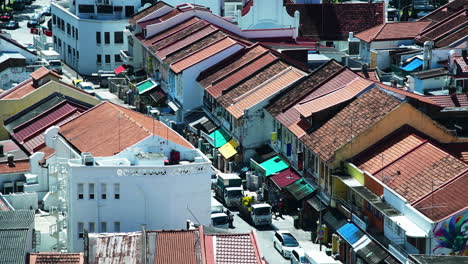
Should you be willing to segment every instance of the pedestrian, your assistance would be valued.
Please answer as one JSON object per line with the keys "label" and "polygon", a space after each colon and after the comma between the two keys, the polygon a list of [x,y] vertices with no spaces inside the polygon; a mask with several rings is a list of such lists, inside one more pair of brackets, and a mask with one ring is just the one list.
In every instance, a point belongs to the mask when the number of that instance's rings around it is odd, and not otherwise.
{"label": "pedestrian", "polygon": [[228,221],[228,226],[229,228],[233,228],[234,227],[233,224],[233,214],[229,211],[231,210],[227,210],[226,215],[227,213]]}
{"label": "pedestrian", "polygon": [[278,213],[280,218],[284,219],[283,217],[284,203],[282,198],[281,197],[277,205],[278,209]]}

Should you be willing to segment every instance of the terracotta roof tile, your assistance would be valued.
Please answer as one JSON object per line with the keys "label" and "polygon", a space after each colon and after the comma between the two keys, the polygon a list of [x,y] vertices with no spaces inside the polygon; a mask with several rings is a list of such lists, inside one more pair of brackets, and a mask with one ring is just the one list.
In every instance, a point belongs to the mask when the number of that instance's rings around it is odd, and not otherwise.
{"label": "terracotta roof tile", "polygon": [[[187,43],[184,47],[173,53],[168,55],[164,60],[166,63],[171,64],[176,63],[181,60],[188,57],[197,52],[204,52],[202,51],[210,47],[211,47],[224,38],[226,38],[227,35],[220,31],[215,30],[211,33],[199,38],[196,42],[191,43]],[[219,42],[218,45],[222,45]]]}
{"label": "terracotta roof tile", "polygon": [[468,171],[468,165],[429,142],[426,142],[401,157],[374,174],[375,177],[397,192],[409,202],[407,203],[413,203],[429,193],[433,190],[433,181],[437,183],[446,182],[459,175],[460,173]]}
{"label": "terracotta roof tile", "polygon": [[46,75],[51,74],[61,79],[62,77],[56,73],[44,67],[41,67],[30,74],[30,77],[34,80],[39,80],[46,76]]}
{"label": "terracotta roof tile", "polygon": [[279,92],[283,89],[291,85],[306,75],[302,72],[292,67],[290,67],[281,73],[249,91],[238,97],[233,99],[233,104],[226,108],[227,112],[228,111],[237,119],[243,116],[245,110],[249,108],[275,94]]}
{"label": "terracotta roof tile", "polygon": [[199,234],[198,231],[192,230],[182,230],[180,231],[165,231],[157,232],[156,241],[156,245],[155,260],[154,264],[178,264],[182,263],[187,264],[198,264],[199,262],[197,256],[200,249],[197,249],[197,242],[201,241],[198,239]]}
{"label": "terracotta roof tile", "polygon": [[[468,26],[466,26],[450,34],[445,36],[446,37],[441,38],[435,42],[435,46],[438,47],[446,47],[458,41],[462,40],[468,36]],[[467,41],[466,40],[461,43],[461,44],[465,43],[466,45]]]}
{"label": "terracotta roof tile", "polygon": [[224,264],[262,264],[264,263],[261,258],[257,240],[253,232],[245,234],[223,234],[205,235],[205,241],[207,256],[207,264],[223,263]]}
{"label": "terracotta roof tile", "polygon": [[30,164],[29,160],[18,160],[20,161],[15,161],[15,165],[11,167],[9,166],[7,162],[0,162],[0,174],[7,174],[14,173],[29,172],[30,170]]}
{"label": "terracotta roof tile", "polygon": [[352,158],[352,163],[360,169],[368,172],[372,174],[385,167],[417,147],[426,142],[426,140],[416,135],[412,131],[406,130],[398,130],[391,134],[361,153]]}
{"label": "terracotta roof tile", "polygon": [[292,107],[292,104],[303,98],[316,88],[320,84],[331,76],[333,76],[339,71],[343,69],[343,66],[342,66],[334,60],[331,60],[313,72],[299,83],[290,88],[282,93],[274,99],[272,103],[266,108],[269,113],[276,116],[283,112]]}
{"label": "terracotta roof tile", "polygon": [[158,49],[176,41],[187,36],[200,29],[206,26],[207,24],[206,22],[197,18],[192,18],[174,27],[155,35],[148,38],[142,41],[145,46],[149,47],[153,51],[157,51]]}
{"label": "terracotta roof tile", "polygon": [[414,22],[406,22],[386,23],[369,29],[361,32],[354,36],[366,42],[377,41],[389,40],[404,39],[413,39],[428,26],[432,23],[429,21],[418,21]]}
{"label": "terracotta roof tile", "polygon": [[468,143],[450,143],[448,144],[442,144],[441,146],[450,153],[466,163],[468,163]]}
{"label": "terracotta roof tile", "polygon": [[30,79],[27,80],[29,81],[21,83],[14,87],[8,90],[0,95],[0,99],[19,99],[29,94],[35,90],[35,88],[33,85],[33,81]]}
{"label": "terracotta roof tile", "polygon": [[[426,41],[433,41],[436,47],[441,47],[440,42],[446,42],[445,38],[452,38],[451,34],[455,31],[462,30],[468,28],[468,18],[466,14],[465,10],[461,10],[449,17],[427,28],[416,37],[416,39],[419,43],[423,43]],[[460,36],[460,38],[467,37],[466,36]]]}
{"label": "terracotta roof tile", "polygon": [[315,39],[326,40],[347,40],[349,32],[357,33],[381,24],[385,22],[384,9],[384,4],[380,3],[347,3],[345,4],[286,4],[285,6],[290,16],[294,16],[294,13],[297,9],[300,13],[300,27],[299,31],[301,36]]}
{"label": "terracotta roof tile", "polygon": [[364,132],[375,124],[391,111],[400,105],[400,101],[374,87],[356,99],[318,129],[311,134],[306,135],[301,138],[301,141],[312,150],[319,155],[322,160],[327,161],[333,158],[334,153],[340,148],[359,135]]}
{"label": "terracotta roof tile", "polygon": [[308,101],[304,100],[299,103],[294,107],[302,116],[307,117],[331,107],[348,101],[357,96],[374,83],[358,77],[357,76],[354,80],[344,86],[343,88],[320,97],[309,100]]}
{"label": "terracotta roof tile", "polygon": [[193,150],[193,146],[177,133],[162,123],[146,115],[106,102],[104,102],[87,111],[80,116],[61,126],[61,134],[73,145],[81,152],[90,152],[96,156],[112,156],[133,145],[147,137],[154,134],[180,145]]}
{"label": "terracotta roof tile", "polygon": [[438,105],[445,108],[448,107],[468,107],[468,95],[466,94],[458,94],[454,95],[444,95],[432,96],[428,96],[429,99],[434,102]]}
{"label": "terracotta roof tile", "polygon": [[468,207],[468,193],[466,190],[466,186],[468,186],[468,171],[444,185],[437,184],[435,188],[436,190],[415,203],[414,202],[413,207],[434,221],[437,222],[463,209]]}
{"label": "terracotta roof tile", "polygon": [[237,44],[236,41],[228,37],[221,40],[203,49],[196,51],[192,54],[180,60],[173,63],[170,67],[175,73],[179,73],[184,70],[210,57]]}
{"label": "terracotta roof tile", "polygon": [[445,19],[460,10],[464,9],[464,5],[466,5],[467,0],[454,0],[440,7],[429,14],[421,18],[420,21],[431,21],[438,22]]}
{"label": "terracotta roof tile", "polygon": [[223,95],[222,95],[216,99],[223,107],[227,108],[233,101],[233,99],[243,94],[257,86],[266,81],[275,75],[279,73],[288,67],[288,65],[281,61],[278,61],[262,69],[254,75],[249,77],[250,78],[245,79],[240,83],[228,89],[224,90]]}
{"label": "terracotta roof tile", "polygon": [[162,1],[158,1],[158,2],[151,6],[135,14],[129,19],[129,23],[132,24],[136,24],[138,20],[139,20],[162,8],[170,5],[168,5]]}
{"label": "terracotta roof tile", "polygon": [[29,263],[32,264],[83,264],[84,262],[84,258],[83,253],[66,253],[46,252],[42,252],[40,253],[31,253],[29,256]]}
{"label": "terracotta roof tile", "polygon": [[467,60],[468,62],[468,56],[464,58],[461,56],[456,56],[455,58],[455,62],[463,73],[468,73],[468,65]]}

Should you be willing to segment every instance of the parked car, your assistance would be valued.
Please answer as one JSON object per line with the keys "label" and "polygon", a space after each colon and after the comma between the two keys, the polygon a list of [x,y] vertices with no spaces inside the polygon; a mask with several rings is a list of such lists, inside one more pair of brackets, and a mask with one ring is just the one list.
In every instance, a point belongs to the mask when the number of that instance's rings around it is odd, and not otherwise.
{"label": "parked car", "polygon": [[90,95],[94,96],[95,95],[95,91],[93,83],[89,82],[79,82],[76,86],[84,91]]}
{"label": "parked car", "polygon": [[290,256],[291,264],[310,264],[309,260],[307,258],[303,249],[301,248],[296,248],[294,249],[293,249]]}
{"label": "parked car", "polygon": [[273,239],[273,241],[274,247],[280,252],[283,257],[287,259],[290,258],[292,250],[300,247],[298,242],[294,236],[289,232],[284,230],[279,230],[275,232]]}
{"label": "parked car", "polygon": [[5,28],[11,30],[16,29],[20,26],[19,25],[18,21],[14,20],[12,20],[8,22],[5,26]]}
{"label": "parked car", "polygon": [[4,13],[0,15],[0,21],[6,22],[13,19],[13,14],[11,13]]}

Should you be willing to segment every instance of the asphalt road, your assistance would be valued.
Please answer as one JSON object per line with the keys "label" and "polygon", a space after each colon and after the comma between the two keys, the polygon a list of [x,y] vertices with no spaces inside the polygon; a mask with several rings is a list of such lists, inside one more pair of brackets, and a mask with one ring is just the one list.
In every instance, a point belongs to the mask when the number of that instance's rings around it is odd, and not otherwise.
{"label": "asphalt road", "polygon": [[[12,30],[2,29],[11,35],[11,38],[24,45],[32,44],[34,35],[30,33],[30,28],[27,27],[27,23],[32,15],[41,11],[45,7],[49,6],[51,1],[49,0],[36,0],[31,4],[26,6],[25,10],[19,11],[14,11],[14,17],[19,23],[19,28]],[[46,21],[42,25],[47,27],[47,22],[50,18],[50,16],[46,16]]]}
{"label": "asphalt road", "polygon": [[261,253],[270,264],[289,264],[291,260],[283,258],[279,252],[273,247],[273,238],[275,230],[287,230],[291,232],[298,241],[301,247],[318,251],[319,245],[312,243],[310,239],[310,233],[301,229],[295,229],[293,225],[293,220],[291,216],[284,216],[284,219],[279,218],[275,220],[274,218],[271,226],[267,227],[256,228],[247,223],[243,218],[239,217],[238,212],[232,209],[230,209],[234,214],[234,223],[233,221],[234,228],[230,231],[238,233],[250,232],[252,230],[256,230],[257,237],[259,242]]}

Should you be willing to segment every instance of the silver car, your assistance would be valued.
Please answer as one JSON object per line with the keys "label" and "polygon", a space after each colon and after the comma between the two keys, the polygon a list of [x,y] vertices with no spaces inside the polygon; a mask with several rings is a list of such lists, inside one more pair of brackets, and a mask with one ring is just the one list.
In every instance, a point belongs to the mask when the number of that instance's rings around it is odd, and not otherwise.
{"label": "silver car", "polygon": [[306,258],[304,250],[301,248],[297,248],[292,250],[290,258],[291,262],[291,264],[310,264],[309,260]]}

